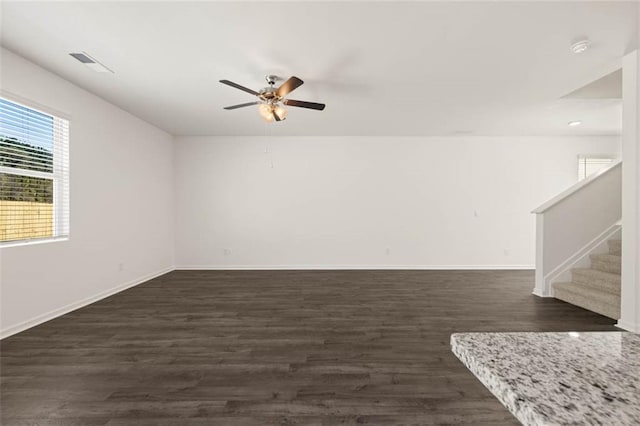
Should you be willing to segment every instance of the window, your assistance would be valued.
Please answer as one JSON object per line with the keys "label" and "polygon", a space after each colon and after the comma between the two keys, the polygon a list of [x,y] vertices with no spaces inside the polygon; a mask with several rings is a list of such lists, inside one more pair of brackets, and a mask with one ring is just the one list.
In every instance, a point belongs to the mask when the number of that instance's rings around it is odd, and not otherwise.
{"label": "window", "polygon": [[578,180],[581,180],[602,169],[607,167],[611,165],[616,161],[614,157],[609,156],[595,155],[579,155],[578,158]]}
{"label": "window", "polygon": [[68,152],[69,124],[67,120],[0,98],[0,245],[5,245],[39,240],[65,238],[69,236],[69,157]]}

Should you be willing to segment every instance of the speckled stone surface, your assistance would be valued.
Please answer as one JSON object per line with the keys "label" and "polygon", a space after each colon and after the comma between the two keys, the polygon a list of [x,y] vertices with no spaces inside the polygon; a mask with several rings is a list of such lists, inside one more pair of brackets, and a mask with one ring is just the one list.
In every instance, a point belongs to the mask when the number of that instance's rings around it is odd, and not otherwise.
{"label": "speckled stone surface", "polygon": [[626,332],[600,332],[572,333],[472,333],[452,334],[451,339],[452,351],[505,406],[525,425],[640,425],[640,335]]}

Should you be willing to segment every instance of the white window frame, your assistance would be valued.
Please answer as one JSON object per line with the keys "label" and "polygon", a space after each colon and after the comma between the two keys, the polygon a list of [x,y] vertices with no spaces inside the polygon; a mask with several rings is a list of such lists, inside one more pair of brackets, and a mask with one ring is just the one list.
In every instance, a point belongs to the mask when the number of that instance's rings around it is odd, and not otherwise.
{"label": "white window frame", "polygon": [[51,173],[10,167],[0,166],[1,173],[52,180],[53,192],[53,237],[48,237],[6,241],[0,241],[0,248],[64,241],[70,239],[70,187],[69,182],[70,178],[69,159],[70,131],[70,120],[69,116],[2,90],[0,90],[0,97],[7,101],[46,115],[53,118],[53,169]]}
{"label": "white window frame", "polygon": [[607,154],[582,154],[578,156],[578,164],[577,171],[578,181],[583,180],[590,175],[583,175],[582,165],[584,164],[585,169],[584,172],[586,172],[586,166],[585,162],[592,160],[610,160],[608,165],[602,167],[604,168],[608,167],[616,162],[617,157],[613,155]]}

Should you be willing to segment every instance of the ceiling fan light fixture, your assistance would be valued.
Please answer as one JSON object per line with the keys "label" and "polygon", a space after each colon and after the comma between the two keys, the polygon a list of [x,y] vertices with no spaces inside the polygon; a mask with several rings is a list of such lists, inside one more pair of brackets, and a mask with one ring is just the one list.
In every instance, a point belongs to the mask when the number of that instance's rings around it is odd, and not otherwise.
{"label": "ceiling fan light fixture", "polygon": [[258,111],[263,120],[268,123],[271,123],[275,121],[282,121],[286,119],[287,115],[287,109],[278,104],[264,103],[258,106]]}
{"label": "ceiling fan light fixture", "polygon": [[258,105],[258,111],[260,115],[265,122],[270,123],[274,121],[273,110],[273,109],[272,105],[265,103]]}
{"label": "ceiling fan light fixture", "polygon": [[287,116],[288,110],[282,106],[278,104],[273,109],[273,114],[277,116],[279,120],[280,121],[285,120]]}

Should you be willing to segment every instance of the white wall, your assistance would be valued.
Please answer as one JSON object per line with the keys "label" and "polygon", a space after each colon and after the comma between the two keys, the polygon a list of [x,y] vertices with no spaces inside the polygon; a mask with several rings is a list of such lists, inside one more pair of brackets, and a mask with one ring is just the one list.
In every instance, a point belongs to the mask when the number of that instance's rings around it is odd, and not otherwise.
{"label": "white wall", "polygon": [[577,138],[492,138],[287,137],[183,137],[176,139],[174,146],[176,216],[176,266],[181,267],[448,267],[454,268],[533,267],[535,252],[535,219],[532,210],[576,181],[578,154],[620,154],[619,137]]}
{"label": "white wall", "polygon": [[[1,335],[8,335],[171,268],[173,264],[172,143],[171,136],[3,48],[0,86],[5,94],[13,95],[61,112],[70,116],[70,186],[71,238],[67,241],[0,249],[1,307]],[[121,262],[124,270],[118,270]]]}

